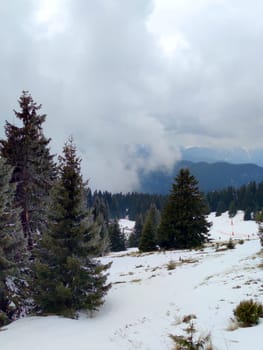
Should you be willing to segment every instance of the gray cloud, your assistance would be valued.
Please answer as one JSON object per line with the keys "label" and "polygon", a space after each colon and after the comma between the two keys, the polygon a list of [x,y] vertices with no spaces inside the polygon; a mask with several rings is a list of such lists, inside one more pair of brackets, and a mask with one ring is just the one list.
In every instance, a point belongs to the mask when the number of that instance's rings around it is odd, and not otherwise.
{"label": "gray cloud", "polygon": [[[56,0],[57,8],[52,17],[40,19],[38,9],[43,2],[30,0],[21,2],[14,0],[0,5],[0,30],[1,46],[0,50],[1,102],[0,116],[2,127],[5,119],[13,121],[12,109],[17,107],[16,99],[23,89],[28,89],[36,101],[43,104],[43,111],[48,115],[45,127],[46,135],[52,137],[52,150],[59,154],[63,144],[69,135],[73,134],[83,161],[82,166],[85,177],[90,178],[90,187],[113,190],[133,190],[138,184],[138,169],[147,171],[158,168],[170,169],[176,160],[180,158],[178,146],[185,145],[262,148],[261,135],[262,113],[261,84],[263,72],[262,65],[262,44],[263,27],[260,16],[263,5],[258,1],[252,6],[242,1],[218,1],[186,2],[172,1],[174,12],[167,1],[134,0],[130,1],[114,0]],[[166,55],[159,45],[160,36],[170,36],[182,38],[171,55]],[[157,9],[167,2],[169,11],[164,12]]]}
{"label": "gray cloud", "polygon": [[263,5],[257,1],[251,6],[244,2],[205,1],[193,4],[193,9],[184,10],[187,5],[173,16],[174,22],[170,24],[174,31],[182,34],[187,45],[178,49],[174,56],[171,79],[173,87],[170,100],[174,102],[174,115],[177,120],[174,125],[180,122],[179,137],[181,142],[185,141],[185,132],[191,138],[194,144],[213,145],[228,147],[233,146],[262,147],[259,131],[262,120],[262,105],[260,88],[263,70],[262,61],[262,47],[260,43],[263,32],[263,25],[257,13],[261,12]]}

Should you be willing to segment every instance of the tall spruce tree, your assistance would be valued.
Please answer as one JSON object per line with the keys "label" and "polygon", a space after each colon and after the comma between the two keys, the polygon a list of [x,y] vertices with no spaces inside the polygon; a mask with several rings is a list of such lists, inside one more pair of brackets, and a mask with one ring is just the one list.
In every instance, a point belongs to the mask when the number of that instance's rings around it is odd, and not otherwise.
{"label": "tall spruce tree", "polygon": [[12,124],[6,121],[5,130],[6,140],[0,140],[0,146],[1,154],[14,169],[12,176],[12,182],[16,184],[16,190],[15,201],[18,207],[22,207],[21,216],[21,221],[25,238],[27,239],[28,248],[31,249],[33,245],[33,237],[36,232],[41,232],[46,222],[46,211],[49,194],[56,172],[53,157],[50,153],[48,146],[50,140],[45,137],[43,133],[42,125],[45,121],[46,115],[40,115],[39,112],[41,105],[37,105],[27,91],[24,90],[19,100],[21,111],[14,111],[16,116],[22,123],[21,127]]}
{"label": "tall spruce tree", "polygon": [[16,283],[20,275],[19,267],[23,259],[23,234],[19,216],[19,209],[15,208],[14,207],[15,184],[10,184],[13,168],[5,163],[4,159],[0,157],[0,326],[4,325],[19,316],[22,306],[22,302],[20,292]]}
{"label": "tall spruce tree", "polygon": [[229,205],[228,213],[230,218],[233,218],[237,213],[237,206],[235,201],[233,200],[232,200]]}
{"label": "tall spruce tree", "polygon": [[131,233],[128,240],[128,246],[131,247],[138,247],[139,245],[141,235],[143,227],[144,222],[142,214],[139,214],[136,219],[135,223],[134,232]]}
{"label": "tall spruce tree", "polygon": [[112,252],[116,252],[126,250],[125,243],[125,237],[123,231],[122,233],[118,222],[116,218],[110,225],[109,223],[109,229],[110,245],[110,249]]}
{"label": "tall spruce tree", "polygon": [[157,230],[159,225],[160,219],[160,214],[155,205],[153,203],[147,213],[145,222],[143,226],[142,233],[140,239],[139,246],[139,250],[144,252],[156,250],[157,240]]}
{"label": "tall spruce tree", "polygon": [[97,246],[100,239],[100,227],[94,222],[92,212],[86,207],[85,188],[80,171],[80,160],[76,154],[76,148],[71,140],[66,143],[63,151],[64,155],[60,158],[59,177],[58,181],[52,192],[51,202],[49,212],[49,220],[47,228],[35,251],[36,257],[34,264],[34,299],[40,310],[45,313],[55,313],[73,317],[77,316],[78,310],[96,311],[102,303],[105,295],[110,287],[106,282],[107,276],[105,272],[111,264],[104,265],[94,258],[98,252]]}
{"label": "tall spruce tree", "polygon": [[193,175],[191,175],[188,169],[181,169],[176,178],[162,214],[160,226],[158,232],[158,244],[164,248],[171,248],[180,249],[198,247],[208,240],[210,223],[208,223],[206,218],[207,210],[202,193],[199,190],[197,181]]}
{"label": "tall spruce tree", "polygon": [[243,217],[244,221],[247,221],[252,220],[252,214],[253,212],[251,207],[249,207],[244,211],[244,215]]}
{"label": "tall spruce tree", "polygon": [[227,210],[227,207],[225,203],[224,203],[221,199],[218,203],[216,210],[216,216],[221,216],[221,214]]}
{"label": "tall spruce tree", "polygon": [[92,210],[94,221],[96,221],[100,228],[100,244],[98,244],[99,252],[98,250],[98,255],[104,256],[110,249],[110,242],[108,226],[109,222],[108,213],[107,207],[102,197],[101,198],[97,196],[96,196],[93,203]]}

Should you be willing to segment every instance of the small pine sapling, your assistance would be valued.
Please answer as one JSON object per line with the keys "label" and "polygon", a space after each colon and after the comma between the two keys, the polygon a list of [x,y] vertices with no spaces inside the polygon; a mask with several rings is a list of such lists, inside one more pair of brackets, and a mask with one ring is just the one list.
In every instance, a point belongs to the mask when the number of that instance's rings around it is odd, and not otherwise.
{"label": "small pine sapling", "polygon": [[212,344],[211,343],[211,339],[210,335],[196,337],[197,330],[196,330],[194,322],[191,319],[187,327],[184,331],[186,332],[186,335],[170,335],[170,337],[175,343],[175,345],[174,350],[213,350]]}

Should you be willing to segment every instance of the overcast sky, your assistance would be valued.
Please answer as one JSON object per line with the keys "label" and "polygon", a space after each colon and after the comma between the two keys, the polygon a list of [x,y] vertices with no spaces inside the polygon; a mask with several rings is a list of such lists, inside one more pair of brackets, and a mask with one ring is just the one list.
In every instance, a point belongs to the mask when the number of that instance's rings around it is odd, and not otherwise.
{"label": "overcast sky", "polygon": [[0,1],[0,76],[1,80],[0,132],[3,137],[5,120],[16,123],[12,109],[18,109],[17,100],[23,90],[29,90],[34,100],[43,105],[42,112],[47,114],[47,120],[44,127],[45,135],[52,138],[52,152],[60,153],[64,142],[69,135],[73,135],[82,159],[82,167],[85,178],[90,178],[90,187],[118,191],[133,190],[138,184],[137,169],[170,168],[180,157],[179,146],[201,146],[227,148],[242,147],[250,149],[263,148],[263,2],[259,0],[247,1],[241,0],[29,0]]}

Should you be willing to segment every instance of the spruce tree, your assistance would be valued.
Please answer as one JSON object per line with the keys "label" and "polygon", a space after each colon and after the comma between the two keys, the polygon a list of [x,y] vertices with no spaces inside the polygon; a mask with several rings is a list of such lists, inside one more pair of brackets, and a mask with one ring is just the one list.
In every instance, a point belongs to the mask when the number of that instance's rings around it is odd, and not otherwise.
{"label": "spruce tree", "polygon": [[237,213],[237,206],[235,201],[233,200],[232,200],[229,205],[229,209],[228,210],[230,219],[231,218],[233,218]]}
{"label": "spruce tree", "polygon": [[261,245],[263,248],[263,212],[262,210],[258,212],[257,211],[255,218],[256,221],[258,225],[258,236],[260,240]]}
{"label": "spruce tree", "polygon": [[227,207],[225,203],[224,203],[221,199],[218,203],[216,210],[216,214],[214,215],[219,216],[221,216],[223,212],[225,212],[227,209]]}
{"label": "spruce tree", "polygon": [[20,276],[20,265],[23,259],[23,233],[19,218],[19,209],[15,208],[14,207],[15,184],[10,184],[13,168],[6,164],[3,158],[0,158],[0,326],[5,324],[18,317],[22,308],[23,301],[18,287],[17,282]]}
{"label": "spruce tree", "polygon": [[135,223],[134,232],[132,232],[128,240],[128,246],[131,247],[138,247],[139,245],[141,235],[143,227],[144,222],[142,214],[139,214],[136,219]]}
{"label": "spruce tree", "polygon": [[248,207],[244,212],[244,218],[243,216],[244,221],[247,221],[252,220],[252,209]]}
{"label": "spruce tree", "polygon": [[92,210],[94,221],[99,225],[100,229],[100,244],[98,244],[98,255],[102,256],[109,252],[110,248],[110,242],[108,224],[109,226],[108,212],[107,207],[105,203],[102,198],[96,196],[93,203]]}
{"label": "spruce tree", "polygon": [[112,252],[116,252],[126,250],[125,243],[125,237],[123,231],[122,233],[117,220],[116,218],[109,226],[110,247],[110,249]]}
{"label": "spruce tree", "polygon": [[107,276],[105,272],[111,264],[103,265],[96,258],[98,251],[97,246],[100,239],[100,228],[93,219],[92,212],[86,207],[85,188],[80,171],[80,160],[76,154],[76,148],[70,139],[64,146],[63,155],[60,159],[59,178],[52,192],[48,218],[49,219],[47,228],[35,251],[36,258],[34,264],[34,299],[40,311],[44,313],[55,313],[73,317],[77,316],[78,310],[94,311],[98,309],[110,287],[106,282]]}
{"label": "spruce tree", "polygon": [[160,219],[159,214],[159,212],[154,204],[153,203],[147,213],[145,222],[143,226],[142,233],[141,238],[140,236],[139,250],[144,252],[156,250],[157,235],[157,231]]}
{"label": "spruce tree", "polygon": [[21,111],[14,111],[16,116],[22,123],[21,127],[12,124],[6,121],[5,130],[6,140],[0,140],[0,145],[1,155],[6,158],[8,164],[14,168],[11,181],[17,185],[16,190],[15,200],[17,207],[22,207],[21,216],[21,221],[25,238],[27,238],[28,248],[32,250],[34,233],[41,232],[46,222],[46,209],[49,197],[49,192],[55,177],[56,169],[53,161],[53,157],[50,153],[48,146],[50,140],[44,136],[42,125],[45,121],[46,115],[40,115],[39,112],[42,106],[36,104],[28,92],[24,91],[19,100]]}
{"label": "spruce tree", "polygon": [[198,183],[194,176],[190,174],[189,169],[181,169],[176,178],[162,214],[160,226],[158,232],[158,244],[164,248],[171,248],[180,249],[198,247],[208,240],[210,223],[208,223],[206,218],[207,210],[203,196],[198,187]]}

